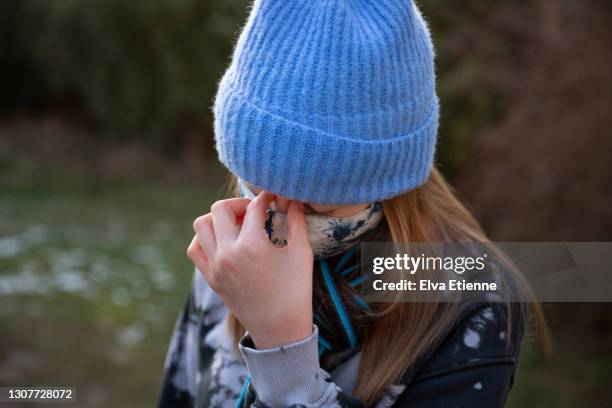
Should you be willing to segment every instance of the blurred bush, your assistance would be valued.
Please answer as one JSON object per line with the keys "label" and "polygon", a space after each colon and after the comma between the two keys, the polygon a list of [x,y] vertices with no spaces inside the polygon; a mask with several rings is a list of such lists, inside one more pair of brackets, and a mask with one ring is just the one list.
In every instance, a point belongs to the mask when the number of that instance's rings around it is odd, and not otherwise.
{"label": "blurred bush", "polygon": [[[2,33],[0,48],[4,50],[0,67],[0,85],[7,90],[1,103],[5,108],[23,105],[46,108],[69,107],[72,114],[75,110],[102,135],[116,140],[139,139],[165,152],[176,153],[184,147],[186,131],[196,129],[200,137],[212,138],[212,119],[210,109],[217,82],[229,59],[234,39],[246,17],[249,2],[245,0],[167,0],[126,2],[119,0],[54,0],[4,0],[1,5]],[[480,83],[482,68],[475,56],[463,54],[459,59],[456,53],[463,51],[456,46],[458,27],[452,27],[458,17],[476,19],[483,9],[495,7],[492,3],[472,0],[456,4],[431,0],[422,4],[423,10],[431,24],[438,49],[439,87],[444,108],[442,120],[440,159],[445,165],[447,174],[454,174],[463,164],[469,155],[469,141],[476,128],[492,117],[492,93]]]}
{"label": "blurred bush", "polygon": [[[0,104],[0,111],[37,108],[45,112],[61,110],[72,120],[88,123],[95,137],[117,141],[137,140],[175,157],[186,150],[212,145],[212,115],[210,109],[218,81],[229,61],[233,43],[246,17],[250,0],[164,0],[127,2],[119,0],[3,0],[0,4]],[[582,64],[574,55],[589,50],[572,40],[580,36],[595,48],[600,34],[589,27],[605,26],[608,20],[595,21],[598,15],[610,15],[610,5],[604,0],[593,1],[587,8],[581,1],[467,0],[459,3],[442,0],[421,0],[419,4],[431,28],[437,52],[438,89],[443,105],[437,157],[445,174],[451,178],[465,171],[473,154],[478,134],[520,111],[541,111],[541,103],[532,96],[549,89],[526,88],[524,84],[538,84],[562,67],[566,72],[560,80],[587,74],[597,68]],[[571,95],[559,95],[555,99],[563,101],[572,99]],[[570,89],[572,84],[560,83],[559,89]],[[563,26],[571,27],[571,33],[563,32]],[[586,92],[589,97],[600,90]]]}
{"label": "blurred bush", "polygon": [[186,128],[208,128],[211,117],[209,106],[219,76],[227,62],[233,38],[246,12],[246,1],[208,0],[137,1],[105,0],[4,0],[1,5],[3,49],[0,77],[2,88],[7,90],[2,104],[6,107],[17,104],[63,106],[68,101],[73,107],[77,107],[89,122],[106,136],[116,139],[139,138],[168,152],[181,145],[180,136]]}

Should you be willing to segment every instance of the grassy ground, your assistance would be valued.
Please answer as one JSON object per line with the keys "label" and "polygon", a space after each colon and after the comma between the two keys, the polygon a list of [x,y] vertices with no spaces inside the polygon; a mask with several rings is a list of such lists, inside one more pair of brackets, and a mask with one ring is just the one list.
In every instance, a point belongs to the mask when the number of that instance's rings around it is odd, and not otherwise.
{"label": "grassy ground", "polygon": [[68,384],[78,387],[79,406],[96,407],[143,407],[152,405],[156,395],[169,335],[188,288],[193,268],[184,254],[192,233],[191,220],[207,210],[217,194],[216,189],[175,188],[141,185],[104,185],[101,192],[94,193],[68,187],[50,191],[5,187],[1,189],[0,211],[0,385]]}
{"label": "grassy ground", "polygon": [[[192,234],[191,220],[205,211],[219,194],[216,187],[172,187],[154,184],[129,184],[103,183],[91,191],[80,186],[62,184],[31,187],[2,186],[0,190],[0,385],[69,385],[78,387],[79,407],[144,407],[153,405],[158,389],[163,361],[173,323],[189,287],[192,267],[184,253]],[[612,359],[592,335],[567,330],[555,334],[555,352],[546,361],[534,347],[524,349],[514,390],[509,401],[510,407],[601,407],[610,406],[609,380],[612,376]]]}

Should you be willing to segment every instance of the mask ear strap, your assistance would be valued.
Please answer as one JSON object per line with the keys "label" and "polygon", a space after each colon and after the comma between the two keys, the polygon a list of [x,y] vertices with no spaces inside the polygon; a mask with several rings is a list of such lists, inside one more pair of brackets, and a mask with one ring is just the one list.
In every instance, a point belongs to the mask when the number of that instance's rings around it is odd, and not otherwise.
{"label": "mask ear strap", "polygon": [[237,182],[240,195],[243,197],[251,199],[251,200],[255,198],[255,194],[252,191],[240,177],[237,177]]}
{"label": "mask ear strap", "polygon": [[[238,186],[240,194],[243,197],[251,199],[251,200],[255,198],[256,196],[255,194],[240,177],[237,177]],[[273,210],[275,210],[275,203],[276,202],[272,201],[269,207]]]}

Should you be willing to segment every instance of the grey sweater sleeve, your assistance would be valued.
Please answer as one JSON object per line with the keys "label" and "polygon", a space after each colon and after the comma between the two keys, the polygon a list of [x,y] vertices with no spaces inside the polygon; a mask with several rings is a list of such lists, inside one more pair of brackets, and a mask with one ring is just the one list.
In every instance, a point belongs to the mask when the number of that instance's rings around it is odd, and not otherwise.
{"label": "grey sweater sleeve", "polygon": [[310,336],[300,341],[276,348],[259,350],[255,349],[252,341],[248,333],[240,340],[239,348],[250,373],[253,386],[257,394],[257,399],[268,407],[286,407],[296,404],[306,407],[327,407],[336,406],[337,389],[334,383],[325,380],[330,376],[320,368],[318,353],[318,329],[315,325]]}

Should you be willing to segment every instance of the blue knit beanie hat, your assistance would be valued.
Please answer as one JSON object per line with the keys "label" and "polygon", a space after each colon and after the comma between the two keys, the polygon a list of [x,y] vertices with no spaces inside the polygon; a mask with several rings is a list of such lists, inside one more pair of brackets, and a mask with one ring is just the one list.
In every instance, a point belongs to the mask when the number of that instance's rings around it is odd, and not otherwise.
{"label": "blue knit beanie hat", "polygon": [[426,24],[412,0],[255,0],[247,22],[236,44],[231,63],[220,82],[214,105],[216,146],[220,161],[233,173],[256,186],[291,199],[322,204],[350,204],[371,202],[392,197],[423,184],[428,177],[432,166],[439,115],[439,106],[435,88],[434,50]]}

